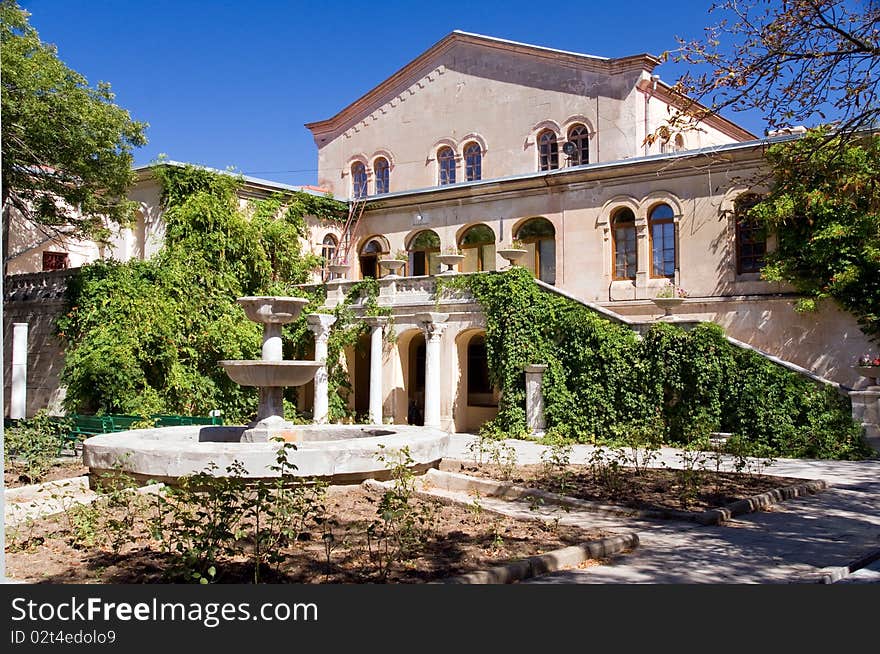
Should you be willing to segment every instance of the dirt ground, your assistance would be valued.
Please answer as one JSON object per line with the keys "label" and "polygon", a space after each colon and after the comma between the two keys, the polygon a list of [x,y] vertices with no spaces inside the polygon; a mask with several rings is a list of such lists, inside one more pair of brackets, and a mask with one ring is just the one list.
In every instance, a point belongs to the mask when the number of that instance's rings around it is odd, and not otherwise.
{"label": "dirt ground", "polygon": [[636,472],[633,468],[619,467],[611,483],[600,483],[587,465],[568,465],[563,468],[547,469],[542,464],[520,465],[506,471],[498,465],[449,460],[443,460],[440,469],[481,477],[507,481],[516,485],[539,489],[585,500],[642,509],[689,511],[699,512],[718,507],[777,488],[802,483],[801,479],[754,474],[717,472],[713,470],[700,470],[690,477],[690,483],[685,484],[681,471],[653,468]]}
{"label": "dirt ground", "polygon": [[[70,478],[84,475],[88,473],[88,468],[82,465],[81,459],[71,457],[69,461],[60,462],[55,464],[45,475],[41,477],[38,483]],[[24,467],[13,462],[6,461],[4,472],[4,486],[7,488],[14,488],[32,484],[33,482],[27,479]]]}
{"label": "dirt ground", "polygon": [[[313,526],[299,541],[281,551],[284,561],[274,570],[263,570],[262,581],[286,583],[369,583],[373,582],[414,583],[433,581],[606,536],[601,530],[589,531],[539,520],[521,521],[491,513],[476,504],[466,507],[427,502],[436,516],[426,541],[411,558],[393,565],[387,579],[382,579],[375,559],[368,550],[367,527],[377,516],[378,492],[355,486],[329,488],[327,499],[327,527]],[[175,574],[172,556],[161,551],[160,543],[150,537],[144,520],[140,520],[117,555],[107,542],[91,546],[74,545],[68,517],[62,515],[20,527],[14,535],[7,530],[6,574],[15,579],[32,583],[156,583],[186,581]],[[216,581],[220,583],[248,583],[254,580],[254,567],[244,557],[217,565]],[[333,534],[328,562],[324,537],[325,529]]]}

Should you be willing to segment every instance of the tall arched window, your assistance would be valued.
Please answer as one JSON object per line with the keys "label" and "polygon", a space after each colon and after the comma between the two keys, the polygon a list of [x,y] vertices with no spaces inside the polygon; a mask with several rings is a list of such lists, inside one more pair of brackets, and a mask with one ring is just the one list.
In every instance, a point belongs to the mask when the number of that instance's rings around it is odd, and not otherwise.
{"label": "tall arched window", "polygon": [[336,237],[331,234],[327,234],[322,241],[321,255],[323,259],[323,269],[322,278],[326,281],[330,276],[328,266],[331,264],[336,252],[338,245]]}
{"label": "tall arched window", "polygon": [[433,230],[423,230],[415,235],[411,240],[408,249],[409,254],[408,259],[410,275],[416,276],[440,273],[440,262],[438,257],[440,250],[440,238]]}
{"label": "tall arched window", "polygon": [[545,218],[534,218],[523,224],[516,233],[516,238],[522,242],[528,254],[523,258],[523,265],[531,270],[536,277],[549,284],[555,284],[555,229],[550,221]]}
{"label": "tall arched window", "polygon": [[373,167],[375,179],[375,193],[380,194],[389,193],[390,171],[390,167],[388,161],[384,157],[380,157],[375,160]]}
{"label": "tall arched window", "polygon": [[612,216],[612,239],[614,256],[613,261],[613,278],[619,280],[634,280],[636,276],[637,264],[637,244],[635,222],[635,216],[632,210],[628,208],[621,208]]}
{"label": "tall arched window", "polygon": [[682,151],[686,149],[685,144],[684,138],[682,134],[677,134],[674,139],[674,152],[678,152]]}
{"label": "tall arched window", "polygon": [[455,184],[456,180],[456,169],[455,154],[452,148],[448,147],[443,147],[438,152],[437,157],[439,169],[439,185]]}
{"label": "tall arched window", "polygon": [[742,274],[759,272],[763,266],[766,253],[766,234],[764,228],[748,216],[749,210],[762,199],[758,194],[748,193],[739,196],[734,202],[736,226],[736,251],[737,273]]}
{"label": "tall arched window", "polygon": [[576,148],[571,158],[571,165],[575,166],[589,163],[589,134],[585,125],[576,125],[569,130],[568,137],[568,141],[574,143]]}
{"label": "tall arched window", "polygon": [[667,204],[659,204],[651,209],[649,216],[649,223],[651,243],[652,258],[651,277],[673,277],[676,263],[675,226],[673,209]]}
{"label": "tall arched window", "polygon": [[544,171],[558,169],[559,165],[558,146],[557,139],[555,133],[550,130],[545,130],[538,136],[539,152],[539,170]]}
{"label": "tall arched window", "polygon": [[386,253],[387,249],[379,238],[371,238],[363,245],[359,254],[359,260],[361,271],[361,277],[365,278],[369,277],[378,278],[378,260],[382,254]]}
{"label": "tall arched window", "polygon": [[493,230],[486,225],[481,224],[468,228],[461,238],[459,245],[464,258],[461,265],[461,272],[474,272],[495,270],[495,243],[496,239]]}
{"label": "tall arched window", "polygon": [[482,150],[479,144],[475,142],[471,142],[465,146],[464,150],[465,164],[466,181],[476,181],[481,180],[481,164]]}
{"label": "tall arched window", "polygon": [[351,166],[352,182],[352,198],[361,198],[367,196],[367,179],[366,168],[364,164],[360,162],[356,162]]}

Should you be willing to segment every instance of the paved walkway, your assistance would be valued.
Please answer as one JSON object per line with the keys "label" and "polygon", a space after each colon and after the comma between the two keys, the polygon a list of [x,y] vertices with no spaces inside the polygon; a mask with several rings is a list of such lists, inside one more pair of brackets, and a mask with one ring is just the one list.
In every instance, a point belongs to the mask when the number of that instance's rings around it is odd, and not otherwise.
{"label": "paved walkway", "polygon": [[[559,515],[562,523],[604,528],[617,533],[638,532],[641,546],[631,553],[617,557],[607,565],[559,572],[531,580],[535,583],[780,583],[816,581],[835,567],[838,578],[842,568],[880,548],[880,459],[860,462],[780,460],[765,468],[764,473],[808,479],[824,479],[831,487],[817,495],[786,501],[767,511],[744,515],[721,526],[704,527],[685,522],[636,520],[554,509],[544,509],[546,515]],[[526,441],[507,441],[516,449],[519,463],[539,463],[542,446]],[[480,503],[511,514],[535,515],[525,504],[483,498]],[[467,447],[473,436],[453,434],[449,457],[471,459]],[[871,564],[858,574],[846,578],[852,583],[878,582],[880,566]],[[585,462],[594,448],[590,446],[574,446],[571,458],[572,463]],[[664,448],[660,456],[667,467],[680,467],[677,450]]]}

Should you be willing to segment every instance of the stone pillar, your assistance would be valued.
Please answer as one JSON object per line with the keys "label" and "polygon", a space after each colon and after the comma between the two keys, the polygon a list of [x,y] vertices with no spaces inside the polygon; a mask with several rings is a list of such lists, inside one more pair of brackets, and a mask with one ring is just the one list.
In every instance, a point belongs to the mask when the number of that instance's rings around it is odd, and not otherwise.
{"label": "stone pillar", "polygon": [[525,366],[526,404],[526,412],[527,426],[531,433],[539,435],[543,434],[545,427],[544,404],[542,389],[542,378],[548,366],[544,364],[534,364]]}
{"label": "stone pillar", "polygon": [[422,325],[426,342],[424,427],[440,428],[440,413],[441,369],[440,342],[442,334],[446,326],[444,322],[448,319],[448,314],[434,312],[416,313],[416,318]]}
{"label": "stone pillar", "polygon": [[314,334],[315,348],[315,361],[324,364],[317,371],[314,378],[314,395],[313,420],[315,424],[326,424],[328,420],[329,407],[328,392],[328,373],[326,364],[328,351],[327,345],[331,326],[335,323],[337,317],[327,314],[309,314],[306,318],[309,329]]}
{"label": "stone pillar", "polygon": [[12,352],[11,381],[11,389],[9,417],[14,419],[25,418],[27,407],[27,393],[26,389],[27,379],[28,327],[28,323],[13,323]]}
{"label": "stone pillar", "polygon": [[371,424],[382,424],[383,420],[383,368],[382,364],[383,354],[384,327],[387,323],[387,317],[366,317],[365,322],[372,327],[371,337],[370,368],[369,411],[369,419]]}
{"label": "stone pillar", "polygon": [[865,438],[868,443],[875,451],[880,452],[880,386],[870,386],[863,390],[849,392],[852,406],[852,414],[854,421],[860,424],[865,430]]}

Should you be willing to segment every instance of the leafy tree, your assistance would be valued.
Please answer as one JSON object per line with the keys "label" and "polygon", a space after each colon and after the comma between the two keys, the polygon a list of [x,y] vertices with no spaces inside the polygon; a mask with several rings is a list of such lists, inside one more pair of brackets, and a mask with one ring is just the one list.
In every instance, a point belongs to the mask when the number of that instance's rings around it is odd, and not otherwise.
{"label": "leafy tree", "polygon": [[[818,129],[799,141],[775,145],[768,150],[767,157],[774,174],[773,190],[749,211],[748,216],[759,221],[777,236],[778,248],[766,256],[768,264],[763,271],[764,278],[792,283],[805,297],[798,306],[803,309],[813,309],[818,298],[833,298],[859,319],[863,331],[875,340],[880,339],[880,136],[864,136],[860,141],[841,144],[841,136]],[[831,147],[819,147],[817,143],[825,143]]]}
{"label": "leafy tree", "polygon": [[708,112],[759,110],[771,129],[799,124],[836,123],[837,130],[848,134],[874,125],[880,116],[880,98],[877,93],[880,69],[880,4],[875,0],[724,0],[710,8],[721,20],[706,29],[704,39],[688,41],[680,39],[675,60],[709,70],[700,74],[686,74],[676,83],[677,90],[708,105],[708,111],[693,103],[671,121],[678,128],[690,127]]}
{"label": "leafy tree", "polygon": [[146,143],[144,132],[146,124],[132,120],[128,112],[116,105],[109,84],[102,82],[92,89],[83,76],[67,67],[58,57],[55,46],[41,42],[37,32],[27,21],[28,13],[19,8],[14,0],[0,0],[0,44],[2,60],[2,192],[4,237],[8,234],[11,207],[25,219],[52,233],[101,238],[107,234],[105,220],[124,224],[130,217],[133,204],[125,199],[125,192],[134,180],[131,150]]}

